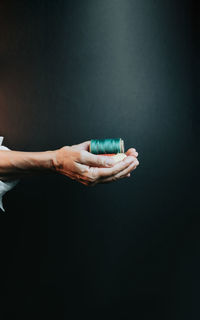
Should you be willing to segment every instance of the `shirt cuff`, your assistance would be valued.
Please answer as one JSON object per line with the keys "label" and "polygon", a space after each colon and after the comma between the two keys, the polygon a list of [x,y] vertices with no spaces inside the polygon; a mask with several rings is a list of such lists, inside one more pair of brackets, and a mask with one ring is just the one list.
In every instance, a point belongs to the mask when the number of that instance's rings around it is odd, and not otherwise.
{"label": "shirt cuff", "polygon": [[[0,209],[4,211],[5,211],[3,207],[2,199],[4,195],[4,194],[10,190],[15,187],[18,182],[18,180],[11,181],[7,181],[5,182],[0,180]],[[0,136],[0,150],[10,150],[7,147],[3,146],[2,147],[3,137]]]}

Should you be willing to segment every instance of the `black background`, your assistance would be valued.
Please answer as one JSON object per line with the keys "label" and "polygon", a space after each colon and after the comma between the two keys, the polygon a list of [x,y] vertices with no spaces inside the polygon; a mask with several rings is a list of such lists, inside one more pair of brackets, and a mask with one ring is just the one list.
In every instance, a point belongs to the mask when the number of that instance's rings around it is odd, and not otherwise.
{"label": "black background", "polygon": [[198,126],[199,122],[197,77],[198,25],[198,8],[195,1],[125,0],[37,1],[0,1],[0,135],[5,136],[5,145],[12,149],[31,151],[50,150],[84,141],[92,138],[123,137],[126,148],[135,147],[139,153],[140,165],[131,178],[111,184],[88,188],[61,176],[34,177],[21,181],[18,186],[4,197],[5,213],[0,216],[1,258],[0,297],[1,305],[0,309],[1,319],[46,319],[52,316],[56,319],[76,319],[79,314],[90,319],[199,319],[200,249],[198,198]]}

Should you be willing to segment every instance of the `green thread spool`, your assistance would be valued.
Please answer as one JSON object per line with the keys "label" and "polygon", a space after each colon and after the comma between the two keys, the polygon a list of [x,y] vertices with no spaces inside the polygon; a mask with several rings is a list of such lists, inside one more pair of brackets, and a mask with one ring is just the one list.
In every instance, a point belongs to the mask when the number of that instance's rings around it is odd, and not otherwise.
{"label": "green thread spool", "polygon": [[99,139],[101,140],[93,139],[91,140],[90,145],[89,151],[94,154],[111,154],[124,153],[124,141],[120,138],[116,138],[112,139]]}

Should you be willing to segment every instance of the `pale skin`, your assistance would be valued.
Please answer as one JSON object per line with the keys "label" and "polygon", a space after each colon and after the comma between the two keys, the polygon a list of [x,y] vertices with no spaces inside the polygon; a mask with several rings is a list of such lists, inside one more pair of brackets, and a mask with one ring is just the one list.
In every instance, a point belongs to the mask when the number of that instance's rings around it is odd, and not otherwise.
{"label": "pale skin", "polygon": [[66,146],[56,150],[40,152],[27,152],[4,150],[0,150],[0,180],[7,181],[20,178],[29,175],[40,173],[56,173],[61,174],[79,182],[87,186],[93,186],[99,183],[106,183],[118,180],[122,178],[129,177],[132,171],[136,169],[139,164],[137,151],[133,148],[128,149],[126,153],[127,157],[124,159],[116,163],[110,156],[96,155],[90,153],[89,150],[90,140],[76,145]]}

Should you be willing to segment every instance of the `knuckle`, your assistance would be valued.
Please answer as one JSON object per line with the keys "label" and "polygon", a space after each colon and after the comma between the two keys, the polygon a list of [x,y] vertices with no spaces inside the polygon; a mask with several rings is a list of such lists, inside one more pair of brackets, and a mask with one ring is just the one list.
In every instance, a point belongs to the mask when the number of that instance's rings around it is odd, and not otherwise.
{"label": "knuckle", "polygon": [[89,168],[81,165],[79,168],[80,173],[83,175],[87,176],[87,175],[89,172]]}
{"label": "knuckle", "polygon": [[79,170],[81,174],[84,174],[86,171],[86,169],[82,167],[80,167]]}
{"label": "knuckle", "polygon": [[97,155],[95,159],[97,167],[98,166],[105,166],[106,162],[104,158],[104,157],[99,156]]}
{"label": "knuckle", "polygon": [[91,167],[88,173],[87,174],[88,181],[91,183],[93,183],[98,179],[98,175],[96,169],[96,168]]}
{"label": "knuckle", "polygon": [[75,161],[73,162],[71,168],[72,166],[72,170],[74,170],[74,171],[79,173],[82,172],[82,168],[83,170],[82,165],[79,165],[81,164]]}
{"label": "knuckle", "polygon": [[98,159],[98,164],[102,166],[105,166],[106,164],[106,160],[104,158],[100,157]]}
{"label": "knuckle", "polygon": [[88,176],[90,177],[88,179],[89,183],[93,183],[95,180],[96,179],[92,176]]}
{"label": "knuckle", "polygon": [[96,169],[97,168],[92,168],[91,172],[92,170],[91,175],[91,176],[94,182],[95,181],[97,180],[99,176],[98,177],[98,173]]}
{"label": "knuckle", "polygon": [[80,150],[82,151],[77,151],[77,157],[80,162],[84,161],[85,157],[85,150]]}

